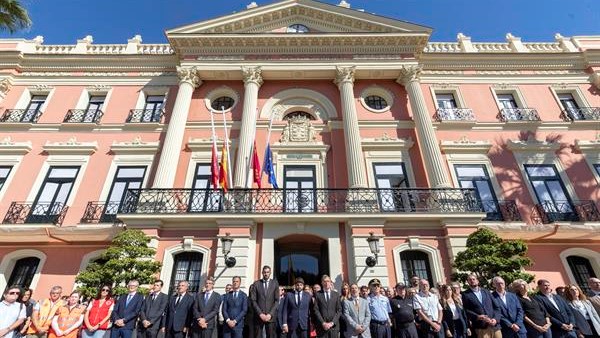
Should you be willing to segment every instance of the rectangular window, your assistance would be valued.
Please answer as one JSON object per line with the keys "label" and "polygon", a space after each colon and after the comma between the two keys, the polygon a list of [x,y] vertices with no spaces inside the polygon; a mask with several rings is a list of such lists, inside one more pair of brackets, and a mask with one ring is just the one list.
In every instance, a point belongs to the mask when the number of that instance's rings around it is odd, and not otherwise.
{"label": "rectangular window", "polygon": [[485,165],[456,165],[455,170],[458,182],[461,188],[470,188],[475,189],[476,196],[487,214],[487,220],[502,220],[502,216],[499,210],[498,203]]}
{"label": "rectangular window", "polygon": [[578,220],[574,210],[572,202],[567,193],[563,183],[558,174],[554,165],[525,165],[525,169],[531,184],[533,187],[539,203],[551,221],[561,221]]}
{"label": "rectangular window", "polygon": [[393,212],[410,210],[412,205],[409,194],[400,188],[408,188],[408,182],[405,173],[405,168],[403,163],[373,163],[373,167],[376,185],[378,192],[380,210]]}
{"label": "rectangular window", "polygon": [[108,196],[102,218],[102,221],[107,221],[114,220],[114,216],[119,212],[122,203],[126,195],[126,192],[130,189],[141,189],[146,171],[146,166],[119,166],[115,174]]}
{"label": "rectangular window", "polygon": [[595,164],[594,166],[598,175],[600,176],[600,164]]}
{"label": "rectangular window", "polygon": [[196,167],[189,204],[189,208],[190,212],[215,212],[221,210],[222,200],[221,190],[216,190],[211,187],[211,177],[210,164],[206,163],[198,163]]}
{"label": "rectangular window", "polygon": [[456,109],[457,107],[456,101],[453,94],[449,93],[447,94],[437,94],[435,95],[437,100],[438,108],[443,109]]}
{"label": "rectangular window", "polygon": [[87,110],[90,111],[95,111],[102,110],[104,102],[105,102],[106,96],[91,96],[89,100]]}
{"label": "rectangular window", "polygon": [[8,166],[0,166],[0,190],[2,189],[11,171],[12,167]]}
{"label": "rectangular window", "polygon": [[520,108],[519,107],[513,95],[514,94],[497,94],[497,97],[500,104],[501,108],[512,109]]}
{"label": "rectangular window", "polygon": [[144,112],[142,118],[142,122],[159,122],[161,117],[165,96],[163,95],[147,95],[144,107]]}
{"label": "rectangular window", "polygon": [[31,98],[29,103],[21,119],[21,122],[33,122],[37,120],[36,116],[41,113],[41,109],[47,98],[47,95],[33,95]]}
{"label": "rectangular window", "polygon": [[576,101],[571,93],[558,93],[558,97],[562,107],[566,114],[573,120],[584,120],[585,118],[579,108],[580,108]]}
{"label": "rectangular window", "polygon": [[284,192],[285,196],[284,203],[284,208],[286,212],[314,212],[316,208],[316,191],[315,166],[309,165],[286,165],[284,168]]}
{"label": "rectangular window", "polygon": [[80,167],[53,167],[49,169],[45,179],[33,205],[27,223],[50,223],[54,222],[55,217],[61,213],[66,204],[79,171]]}

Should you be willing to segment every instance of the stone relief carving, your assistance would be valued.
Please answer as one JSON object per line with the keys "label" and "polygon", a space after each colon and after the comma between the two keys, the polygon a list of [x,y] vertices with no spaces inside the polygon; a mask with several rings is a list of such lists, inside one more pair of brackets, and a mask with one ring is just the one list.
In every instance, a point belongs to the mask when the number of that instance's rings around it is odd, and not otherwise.
{"label": "stone relief carving", "polygon": [[0,82],[0,98],[4,98],[6,95],[10,90],[12,86],[12,83],[10,79],[8,78],[6,78],[1,81]]}
{"label": "stone relief carving", "polygon": [[299,115],[290,118],[287,125],[284,128],[281,136],[279,142],[283,143],[294,142],[316,142],[317,133],[309,118],[303,115]]}
{"label": "stone relief carving", "polygon": [[243,79],[244,83],[251,82],[256,83],[260,87],[263,83],[262,75],[262,71],[261,67],[242,67]]}
{"label": "stone relief carving", "polygon": [[355,66],[349,67],[342,67],[336,66],[336,77],[334,81],[335,84],[338,85],[345,82],[354,82],[354,76],[356,68]]}
{"label": "stone relief carving", "polygon": [[400,75],[396,81],[400,84],[405,85],[411,82],[415,81],[419,81],[421,72],[422,72],[422,67],[415,65],[411,65],[409,66],[402,66],[402,68],[400,68]]}
{"label": "stone relief carving", "polygon": [[190,84],[195,87],[201,86],[202,82],[203,81],[199,78],[198,73],[198,69],[195,67],[179,67],[178,65],[177,69],[177,73],[181,83],[186,82]]}

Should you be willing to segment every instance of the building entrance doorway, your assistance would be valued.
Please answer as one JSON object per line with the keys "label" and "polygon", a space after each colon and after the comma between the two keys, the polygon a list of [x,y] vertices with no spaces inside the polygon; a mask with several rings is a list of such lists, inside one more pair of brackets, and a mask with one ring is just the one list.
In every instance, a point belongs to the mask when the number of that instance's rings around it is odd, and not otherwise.
{"label": "building entrance doorway", "polygon": [[320,279],[323,274],[329,274],[329,262],[328,245],[327,240],[313,235],[293,234],[276,240],[274,244],[275,256],[274,276],[282,286],[289,287],[293,286],[296,277],[302,277],[307,285],[320,284]]}

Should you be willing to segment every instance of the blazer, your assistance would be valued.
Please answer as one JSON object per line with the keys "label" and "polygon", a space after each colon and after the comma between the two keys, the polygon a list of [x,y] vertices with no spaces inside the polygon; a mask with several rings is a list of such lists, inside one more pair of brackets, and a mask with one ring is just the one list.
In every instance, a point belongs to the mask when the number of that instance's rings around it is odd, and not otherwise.
{"label": "blazer", "polygon": [[[500,322],[503,337],[512,337],[516,338],[521,337],[525,338],[528,335],[524,324],[524,312],[520,301],[517,297],[516,294],[506,291],[506,305],[498,292],[494,291],[492,295],[500,312]],[[517,324],[520,328],[518,332],[514,332],[511,327],[513,324]]]}
{"label": "blazer", "polygon": [[306,331],[309,330],[309,314],[312,296],[307,292],[301,291],[301,296],[300,303],[296,304],[296,291],[290,291],[285,295],[281,309],[281,325],[287,325],[289,331],[295,331],[298,327],[302,330]]}
{"label": "blazer", "polygon": [[551,321],[552,338],[570,336],[575,337],[574,331],[569,332],[562,330],[561,325],[564,324],[575,324],[575,320],[571,308],[561,296],[553,295],[553,298],[557,304],[558,308],[554,306],[547,296],[539,292],[535,297],[545,308]]}
{"label": "blazer", "polygon": [[248,296],[243,291],[239,290],[236,298],[234,298],[234,292],[232,291],[224,295],[222,306],[222,310],[224,321],[229,319],[237,321],[234,330],[242,330],[244,326],[244,322],[248,307]]}
{"label": "blazer", "polygon": [[588,299],[591,303],[598,314],[600,315],[600,294],[596,295],[594,292],[590,291],[587,296],[588,296]]}
{"label": "blazer", "polygon": [[467,318],[471,321],[473,329],[484,329],[488,328],[488,324],[477,318],[480,315],[485,315],[496,320],[499,323],[495,326],[499,329],[500,313],[495,302],[493,300],[491,293],[487,290],[483,288],[480,288],[482,297],[482,301],[480,302],[475,293],[470,289],[468,289],[462,293],[462,298],[463,306],[467,315]]}
{"label": "blazer", "polygon": [[345,335],[346,338],[358,338],[358,335],[356,335],[355,330],[360,324],[366,329],[361,335],[362,338],[371,338],[370,329],[370,325],[371,315],[368,302],[365,298],[358,297],[358,313],[356,307],[352,298],[343,300],[342,308],[344,318],[347,324]]}
{"label": "blazer", "polygon": [[[452,310],[450,306],[446,304],[442,310],[442,321],[444,333],[446,330],[450,330],[454,336],[456,333],[456,329]],[[468,321],[466,312],[463,307],[455,302],[455,304],[459,313],[459,319],[461,322],[464,329],[468,328]],[[466,336],[466,331],[465,334]]]}
{"label": "blazer", "polygon": [[[585,318],[575,307],[573,303],[568,303],[572,309],[574,316],[575,322],[575,326],[579,330],[585,335],[592,335],[593,333],[589,327],[589,323],[585,319]],[[582,305],[587,311],[590,316],[590,320],[596,332],[600,332],[600,315],[595,310],[590,302],[587,299],[586,301],[582,301]],[[587,327],[589,331],[582,330]]]}
{"label": "blazer", "polygon": [[191,324],[192,318],[192,308],[194,301],[194,297],[187,292],[181,299],[177,305],[175,305],[178,295],[178,294],[171,296],[166,312],[165,327],[167,331],[176,332],[182,332],[184,328],[189,328]]}
{"label": "blazer", "polygon": [[216,291],[212,291],[207,301],[205,303],[205,292],[199,293],[196,295],[195,300],[193,306],[193,317],[192,328],[200,330],[197,320],[200,318],[204,318],[206,320],[208,327],[206,328],[211,329],[216,326],[218,312],[221,305],[221,296]]}
{"label": "blazer", "polygon": [[[165,314],[167,308],[168,302],[168,297],[165,293],[159,292],[157,295],[155,300],[152,300],[152,295],[150,294],[146,297],[143,304],[139,315],[140,321],[147,320],[151,322],[151,326],[146,329],[154,328],[158,329],[164,326]],[[137,326],[142,329],[145,329],[141,323]]]}
{"label": "blazer", "polygon": [[124,319],[125,325],[122,329],[132,330],[135,328],[135,324],[143,304],[144,298],[140,292],[136,292],[128,304],[127,303],[128,294],[120,296],[116,303],[111,316],[112,323],[119,319]]}
{"label": "blazer", "polygon": [[277,312],[279,297],[279,283],[274,279],[270,279],[268,285],[268,289],[265,290],[262,279],[259,279],[252,284],[253,286],[250,290],[250,298],[254,313],[254,321],[257,323],[261,323],[259,315],[262,314],[270,314],[271,318],[270,322],[276,322],[278,313]]}
{"label": "blazer", "polygon": [[327,332],[339,332],[339,320],[342,313],[341,299],[338,292],[331,290],[329,301],[326,301],[324,289],[316,294],[313,309],[316,321],[315,327],[318,335],[321,335],[324,331],[321,324],[331,322],[335,325]]}

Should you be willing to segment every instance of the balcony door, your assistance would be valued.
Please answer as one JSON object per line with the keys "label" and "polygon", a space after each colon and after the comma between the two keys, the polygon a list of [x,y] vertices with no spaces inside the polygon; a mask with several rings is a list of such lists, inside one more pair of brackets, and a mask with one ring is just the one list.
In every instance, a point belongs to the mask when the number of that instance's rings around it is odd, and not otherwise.
{"label": "balcony door", "polygon": [[564,185],[558,174],[555,165],[524,165],[530,182],[533,187],[539,203],[551,221],[573,221],[578,219],[573,207],[573,204],[567,193]]}
{"label": "balcony door", "polygon": [[50,167],[46,177],[31,209],[27,222],[30,223],[51,223],[55,222],[55,218],[60,214],[65,206],[70,194],[80,167]]}
{"label": "balcony door", "polygon": [[189,212],[215,212],[221,210],[221,190],[216,190],[211,185],[211,177],[210,165],[205,163],[197,163],[189,204]]}
{"label": "balcony door", "polygon": [[204,258],[202,253],[196,252],[184,252],[175,255],[169,290],[169,294],[173,294],[176,290],[177,284],[181,281],[185,281],[189,282],[189,287],[188,292],[195,293],[200,292],[201,288],[202,266],[203,260]]}
{"label": "balcony door", "polygon": [[461,188],[468,188],[475,189],[477,199],[481,204],[487,215],[487,220],[502,220],[502,216],[499,210],[498,203],[486,167],[480,164],[476,164],[474,165],[456,165],[455,168],[457,179]]}
{"label": "balcony door", "polygon": [[140,189],[142,186],[146,168],[145,166],[134,166],[130,167],[126,166],[118,166],[108,197],[102,217],[102,221],[112,221],[121,208],[121,205],[129,189]]}
{"label": "balcony door", "polygon": [[274,276],[278,281],[280,285],[287,287],[292,287],[296,277],[302,277],[307,285],[320,284],[320,279],[323,274],[329,274],[329,264],[328,241],[322,238],[312,235],[294,234],[276,240],[274,244],[275,263],[274,268]]}
{"label": "balcony door", "polygon": [[376,185],[378,189],[378,197],[380,210],[388,212],[392,212],[409,210],[413,207],[409,196],[405,191],[399,190],[402,188],[407,188],[408,184],[404,164],[399,162],[397,163],[374,163],[373,167]]}
{"label": "balcony door", "polygon": [[284,208],[286,212],[296,212],[300,213],[307,212],[312,212],[316,211],[316,181],[315,174],[316,170],[314,165],[286,165],[284,168]]}

